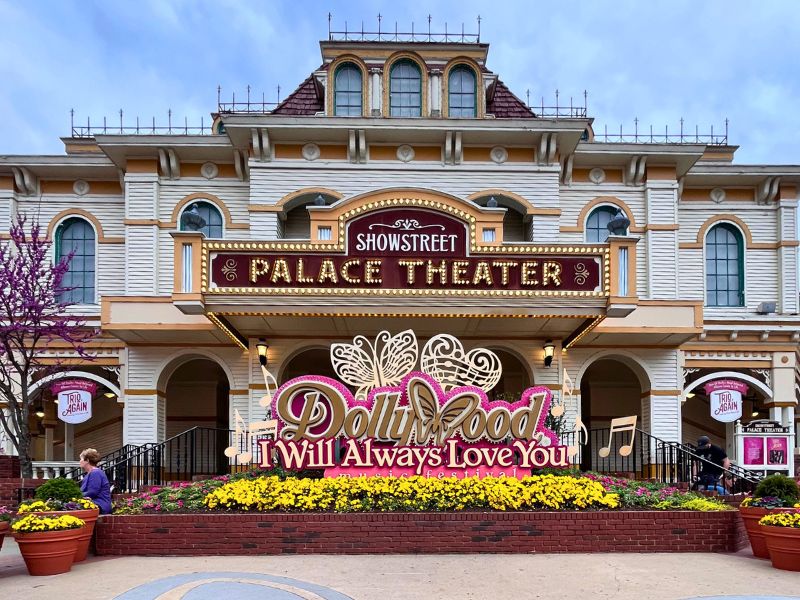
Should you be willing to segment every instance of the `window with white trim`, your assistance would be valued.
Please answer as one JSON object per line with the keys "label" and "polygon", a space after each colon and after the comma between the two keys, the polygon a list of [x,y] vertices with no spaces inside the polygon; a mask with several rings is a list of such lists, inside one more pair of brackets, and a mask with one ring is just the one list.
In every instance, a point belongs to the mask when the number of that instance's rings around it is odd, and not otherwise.
{"label": "window with white trim", "polygon": [[96,304],[95,293],[96,249],[96,236],[92,225],[84,219],[76,217],[71,217],[62,222],[56,230],[55,251],[55,258],[56,262],[71,254],[68,270],[62,281],[62,287],[66,289],[58,296],[61,302],[80,304]]}

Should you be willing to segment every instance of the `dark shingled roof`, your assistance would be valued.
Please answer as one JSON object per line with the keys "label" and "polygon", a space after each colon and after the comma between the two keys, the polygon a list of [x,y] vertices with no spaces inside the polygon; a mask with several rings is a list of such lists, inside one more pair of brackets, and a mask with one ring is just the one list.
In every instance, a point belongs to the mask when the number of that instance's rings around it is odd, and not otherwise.
{"label": "dark shingled roof", "polygon": [[[324,91],[322,87],[312,74],[293,92],[273,110],[271,114],[305,116],[312,116],[324,110]],[[486,112],[493,115],[497,118],[535,118],[536,116],[520,99],[516,97],[502,81],[498,79],[490,87],[487,94],[487,103]]]}
{"label": "dark shingled roof", "polygon": [[316,113],[324,110],[324,101],[323,90],[312,74],[304,81],[299,85],[297,89],[293,92],[272,111],[272,114],[292,115],[303,116],[314,116]]}
{"label": "dark shingled roof", "polygon": [[492,114],[497,118],[535,118],[536,116],[520,99],[516,97],[502,81],[497,79],[490,87],[487,97],[487,103],[486,112]]}

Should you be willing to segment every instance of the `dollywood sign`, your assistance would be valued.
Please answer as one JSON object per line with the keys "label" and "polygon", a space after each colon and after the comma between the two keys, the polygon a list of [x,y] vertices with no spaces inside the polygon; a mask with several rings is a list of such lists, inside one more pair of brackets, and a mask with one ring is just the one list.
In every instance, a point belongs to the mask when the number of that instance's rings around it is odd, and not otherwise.
{"label": "dollywood sign", "polygon": [[[558,436],[544,425],[548,412],[559,417],[564,411],[563,405],[553,406],[551,390],[541,386],[525,389],[517,402],[490,401],[487,394],[499,381],[502,371],[500,359],[488,349],[478,348],[466,352],[457,338],[443,334],[429,339],[419,358],[415,333],[409,329],[394,336],[382,331],[373,343],[359,335],[352,344],[332,344],[331,361],[340,380],[312,375],[294,378],[263,398],[261,406],[270,407],[273,420],[253,423],[245,429],[237,412],[238,445],[227,448],[226,455],[252,461],[250,437],[255,435],[260,466],[267,469],[276,458],[287,469],[325,469],[326,476],[346,475],[386,475],[465,476],[502,475],[523,477],[533,468],[568,466],[578,448],[559,445]],[[272,432],[275,439],[258,438],[258,434]]]}

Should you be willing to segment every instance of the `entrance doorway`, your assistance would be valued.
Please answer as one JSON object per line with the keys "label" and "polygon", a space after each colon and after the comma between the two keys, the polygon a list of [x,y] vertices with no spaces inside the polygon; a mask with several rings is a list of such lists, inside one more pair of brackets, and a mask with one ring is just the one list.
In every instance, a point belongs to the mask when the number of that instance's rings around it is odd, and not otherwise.
{"label": "entrance doorway", "polygon": [[229,399],[230,385],[223,369],[214,361],[203,358],[195,358],[183,363],[174,370],[167,381],[165,404],[165,437],[168,442],[167,454],[169,462],[167,470],[172,473],[190,472],[195,473],[219,474],[227,472],[227,460],[223,453],[229,442]]}

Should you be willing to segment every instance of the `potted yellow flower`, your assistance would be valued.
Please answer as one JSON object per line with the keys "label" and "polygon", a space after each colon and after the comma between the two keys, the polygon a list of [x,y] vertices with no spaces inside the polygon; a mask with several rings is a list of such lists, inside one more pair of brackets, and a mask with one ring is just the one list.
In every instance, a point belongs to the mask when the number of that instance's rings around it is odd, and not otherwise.
{"label": "potted yellow flower", "polygon": [[57,499],[39,500],[21,504],[18,510],[18,514],[35,514],[51,516],[58,516],[64,514],[68,514],[76,517],[84,522],[86,526],[81,532],[74,562],[80,562],[86,559],[96,521],[99,514],[99,507],[88,498],[78,497],[65,502]]}
{"label": "potted yellow flower", "polygon": [[5,506],[0,506],[0,548],[2,548],[2,543],[5,536],[9,529],[10,525],[10,521],[13,515],[12,511],[8,510]]}
{"label": "potted yellow flower", "polygon": [[11,528],[30,575],[52,575],[68,572],[71,568],[78,543],[78,538],[85,523],[76,517],[66,514],[54,517],[35,514],[29,514],[12,523]]}
{"label": "potted yellow flower", "polygon": [[741,504],[739,510],[745,526],[754,556],[767,559],[770,557],[762,531],[759,525],[759,520],[768,514],[793,510],[792,506],[798,501],[798,488],[796,483],[791,479],[783,475],[776,474],[764,478],[757,486],[752,497],[745,498]]}
{"label": "potted yellow flower", "polygon": [[769,514],[760,519],[759,523],[774,567],[780,569],[794,571],[800,571],[800,511]]}

